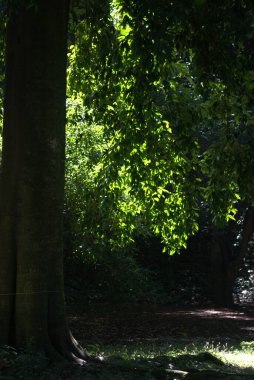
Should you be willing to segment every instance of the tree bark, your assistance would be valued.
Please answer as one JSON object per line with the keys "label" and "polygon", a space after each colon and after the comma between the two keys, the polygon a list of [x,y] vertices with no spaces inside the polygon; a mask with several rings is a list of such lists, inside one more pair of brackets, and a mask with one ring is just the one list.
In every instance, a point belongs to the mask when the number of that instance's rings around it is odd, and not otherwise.
{"label": "tree bark", "polygon": [[79,362],[86,357],[69,332],[65,316],[63,282],[62,253],[62,224],[64,185],[65,127],[66,59],[68,0],[38,0],[28,7],[26,0],[18,1],[16,8],[11,11],[7,27],[6,78],[4,113],[3,148],[0,203],[0,344],[8,344],[43,351],[54,357],[66,357]]}

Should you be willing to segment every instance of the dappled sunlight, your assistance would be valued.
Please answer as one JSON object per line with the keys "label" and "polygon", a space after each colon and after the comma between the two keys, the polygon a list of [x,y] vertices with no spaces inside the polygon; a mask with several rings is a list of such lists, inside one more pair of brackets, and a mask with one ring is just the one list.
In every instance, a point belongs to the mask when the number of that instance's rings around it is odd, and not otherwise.
{"label": "dappled sunlight", "polygon": [[203,309],[185,310],[180,310],[168,312],[160,312],[157,314],[165,315],[186,316],[192,316],[202,318],[230,319],[245,320],[254,320],[254,317],[247,315],[242,311],[238,311],[227,309],[209,309],[201,308]]}
{"label": "dappled sunlight", "polygon": [[254,327],[243,327],[240,329],[250,331],[254,331]]}
{"label": "dappled sunlight", "polygon": [[254,351],[253,353],[249,353],[236,351],[237,352],[223,352],[221,356],[223,360],[230,364],[235,365],[242,368],[249,368],[254,369]]}

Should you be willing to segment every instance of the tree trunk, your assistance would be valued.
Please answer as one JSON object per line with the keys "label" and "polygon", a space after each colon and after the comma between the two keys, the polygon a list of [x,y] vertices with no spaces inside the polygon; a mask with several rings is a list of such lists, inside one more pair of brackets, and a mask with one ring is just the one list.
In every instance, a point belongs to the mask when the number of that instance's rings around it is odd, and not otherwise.
{"label": "tree trunk", "polygon": [[210,266],[211,274],[210,289],[214,303],[218,306],[223,307],[228,307],[233,306],[234,302],[233,297],[234,275],[232,278],[232,248],[230,242],[228,242],[226,234],[221,236],[219,232],[217,235],[215,233],[211,242],[210,253]]}
{"label": "tree trunk", "polygon": [[233,243],[229,237],[225,233],[221,235],[217,233],[217,235],[215,234],[211,243],[210,244],[211,274],[212,275],[211,282],[211,291],[213,295],[214,302],[219,306],[231,306],[234,304],[233,293],[234,286],[242,263],[248,252],[249,243],[253,235],[254,229],[254,207],[249,206],[244,216],[244,221],[241,233],[241,240],[238,249],[234,251]]}
{"label": "tree trunk", "polygon": [[38,0],[28,7],[27,1],[21,0],[10,13],[7,30],[6,77],[1,188],[0,201],[0,334],[0,344],[8,344],[43,351],[54,357],[67,357],[79,362],[79,358],[84,358],[84,354],[70,334],[66,322],[64,303],[62,256],[62,221],[64,182],[65,124],[66,57],[68,0]]}

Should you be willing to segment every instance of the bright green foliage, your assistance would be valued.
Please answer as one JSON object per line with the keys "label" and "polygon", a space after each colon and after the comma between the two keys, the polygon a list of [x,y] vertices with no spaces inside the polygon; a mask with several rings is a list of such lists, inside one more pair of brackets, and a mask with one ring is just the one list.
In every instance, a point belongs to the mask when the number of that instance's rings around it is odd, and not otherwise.
{"label": "bright green foliage", "polygon": [[[86,119],[89,112],[83,105],[80,99],[73,100],[69,98],[67,102],[66,157],[65,200],[65,257],[67,277],[70,283],[76,279],[79,287],[86,289],[88,300],[101,299],[108,301],[135,302],[159,302],[164,296],[160,286],[154,282],[152,273],[147,269],[141,268],[136,261],[136,256],[129,253],[134,249],[130,245],[133,239],[132,232],[124,226],[128,217],[136,233],[146,233],[142,227],[140,218],[135,218],[135,205],[131,197],[128,193],[128,188],[119,189],[119,199],[114,204],[114,198],[103,182],[99,174],[102,167],[102,156],[108,153],[109,145],[105,141],[102,126],[96,125],[91,114],[90,119]],[[117,250],[117,254],[112,254],[112,250]],[[71,274],[68,276],[69,264]],[[73,276],[73,271],[78,274]],[[79,284],[78,278],[82,279]]]}
{"label": "bright green foliage", "polygon": [[97,179],[100,166],[100,161],[103,153],[107,145],[103,142],[103,132],[102,127],[97,125],[90,118],[90,124],[86,119],[85,111],[80,100],[74,100],[68,99],[67,104],[66,151],[65,209],[66,219],[78,244],[85,243],[88,247],[95,244],[96,240],[100,235],[97,229],[98,224],[106,219],[105,210],[102,206],[104,201],[103,194],[100,190]]}
{"label": "bright green foliage", "polygon": [[[126,247],[127,244],[132,242],[132,230],[140,224],[140,221],[136,220],[134,216],[137,207],[129,193],[128,181],[124,179],[124,185],[115,191],[109,191],[107,183],[107,177],[101,175],[103,164],[103,156],[107,155],[111,147],[104,137],[104,129],[102,125],[97,125],[94,119],[93,113],[83,105],[81,99],[73,99],[69,98],[67,102],[66,154],[65,208],[66,220],[74,238],[73,244],[76,250],[90,255],[94,255],[95,251],[108,250],[112,248],[116,249]],[[128,216],[131,228],[124,234],[123,230]],[[118,198],[116,199],[115,194],[118,190]]]}
{"label": "bright green foliage", "polygon": [[199,195],[198,186],[200,180],[198,173],[198,144],[195,135],[196,125],[199,121],[199,97],[195,90],[195,82],[190,73],[190,63],[178,55],[172,39],[167,49],[168,54],[161,53],[156,43],[151,41],[156,25],[150,26],[150,20],[144,16],[141,23],[142,30],[134,31],[135,24],[134,17],[115,2],[105,24],[105,14],[95,22],[92,16],[79,24],[76,36],[76,44],[70,47],[69,65],[69,92],[75,96],[82,98],[85,105],[96,121],[104,126],[105,138],[108,143],[107,153],[103,158],[103,165],[100,175],[105,188],[112,198],[117,211],[117,229],[121,230],[120,241],[126,243],[134,230],[133,215],[141,219],[141,224],[161,236],[166,247],[172,254],[186,243],[188,236],[197,231],[197,212]]}
{"label": "bright green foliage", "polygon": [[[81,98],[96,122],[102,125],[108,148],[102,162],[100,178],[117,214],[111,231],[120,230],[120,238],[116,239],[123,244],[129,241],[136,227],[133,221],[139,219],[144,229],[161,236],[167,250],[172,253],[185,246],[189,236],[198,230],[198,210],[202,200],[208,203],[216,224],[222,224],[232,218],[236,210],[236,203],[240,197],[251,200],[254,179],[245,176],[251,173],[252,153],[251,137],[252,109],[252,52],[249,45],[253,39],[253,11],[250,1],[241,3],[201,1],[173,3],[161,0],[155,3],[151,2],[111,1],[110,6],[99,6],[94,3],[86,12],[84,19],[77,26],[75,43],[70,47],[68,76],[69,80],[69,91],[74,97]],[[239,89],[244,95],[239,97]]]}

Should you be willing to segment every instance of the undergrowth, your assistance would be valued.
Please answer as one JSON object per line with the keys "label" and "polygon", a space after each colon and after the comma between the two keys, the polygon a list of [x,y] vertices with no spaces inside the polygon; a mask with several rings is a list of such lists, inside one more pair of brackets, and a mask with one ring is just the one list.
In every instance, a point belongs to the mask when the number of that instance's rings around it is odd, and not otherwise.
{"label": "undergrowth", "polygon": [[5,346],[0,348],[0,378],[8,380],[20,379],[29,380],[58,380],[62,379],[77,380],[113,380],[144,379],[148,380],[165,379],[205,380],[224,379],[254,379],[254,342],[243,342],[230,345],[226,344],[197,341],[191,343],[180,341],[156,341],[135,343],[130,342],[114,345],[95,344],[88,347],[89,352],[104,358],[102,364],[91,363],[84,367],[73,366],[69,363],[51,363],[44,355],[25,352],[18,352],[13,348]]}

